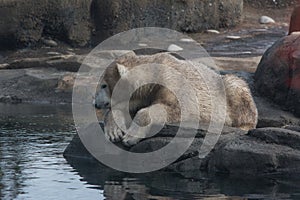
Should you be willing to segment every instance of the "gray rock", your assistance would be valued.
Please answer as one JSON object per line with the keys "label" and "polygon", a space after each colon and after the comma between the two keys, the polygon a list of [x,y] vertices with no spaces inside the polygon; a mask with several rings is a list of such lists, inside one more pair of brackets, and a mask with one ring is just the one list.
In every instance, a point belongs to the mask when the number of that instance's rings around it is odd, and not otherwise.
{"label": "gray rock", "polygon": [[57,47],[58,45],[59,44],[55,41],[50,39],[42,39],[42,42],[46,45],[50,47]]}
{"label": "gray rock", "polygon": [[[177,161],[170,165],[164,170],[171,170],[184,173],[203,172],[229,174],[234,176],[238,175],[259,176],[276,176],[280,174],[291,174],[300,172],[300,155],[299,146],[300,132],[279,128],[266,128],[253,130],[246,134],[236,129],[230,128],[221,135],[217,144],[207,157],[201,159],[198,155],[199,149],[203,142],[203,137],[196,138],[186,153],[180,157]],[[170,127],[165,127],[156,137],[147,139],[138,144],[130,149],[130,151],[141,153],[148,153],[160,149],[171,141],[173,137],[166,137],[165,135],[172,135]],[[79,138],[76,135],[73,140],[64,152],[65,157],[80,159],[93,159],[91,155],[83,148]]]}
{"label": "gray rock", "polygon": [[0,98],[0,102],[13,102],[11,103],[20,102],[24,102],[63,103],[71,103],[72,99],[72,90],[68,91],[57,91],[58,83],[62,78],[66,72],[61,72],[55,69],[43,69],[39,68],[37,69],[27,68],[29,69],[1,70],[0,76],[0,94],[3,96]]}
{"label": "gray rock", "polygon": [[263,140],[259,140],[248,136],[243,136],[235,138],[224,145],[223,148],[217,149],[211,157],[209,161],[208,168],[211,171],[232,174],[264,175],[276,174],[281,173],[291,173],[300,170],[300,162],[299,151],[286,146],[271,143],[267,143]]}
{"label": "gray rock", "polygon": [[252,137],[258,138],[266,142],[266,143],[270,143],[287,146],[297,150],[300,150],[300,132],[292,131],[294,130],[289,130],[281,128],[259,128],[261,129],[257,129],[249,131],[248,135]]}
{"label": "gray rock", "polygon": [[220,34],[220,31],[211,29],[205,31],[208,33],[215,34]]}
{"label": "gray rock", "polygon": [[46,55],[48,56],[36,55],[35,57],[25,58],[21,58],[14,60],[9,61],[9,63],[4,67],[7,69],[15,69],[36,68],[55,68],[59,70],[65,71],[76,72],[78,71],[83,61],[84,57],[85,56],[79,55],[62,54],[60,55]]}
{"label": "gray rock", "polygon": [[0,69],[8,69],[6,68],[10,65],[7,63],[2,63],[4,64],[0,64]]}
{"label": "gray rock", "polygon": [[275,23],[275,20],[270,17],[266,16],[261,16],[259,20],[260,23],[263,24],[268,24]]}
{"label": "gray rock", "polygon": [[270,127],[280,127],[288,125],[300,126],[300,119],[293,114],[287,111],[283,111],[279,106],[262,97],[256,96],[254,98],[258,111],[258,121],[257,128]]}
{"label": "gray rock", "polygon": [[298,142],[300,133],[278,128],[265,128],[263,129],[258,129],[250,131],[247,135],[235,135],[230,138],[230,140],[220,140],[219,144],[211,154],[208,160],[207,169],[209,171],[225,173],[233,175],[247,174],[250,175],[270,175],[294,173],[299,172],[300,168],[300,164],[299,148]]}
{"label": "gray rock", "polygon": [[62,55],[61,53],[57,52],[47,52],[47,55],[55,56]]}
{"label": "gray rock", "polygon": [[227,39],[236,40],[242,39],[241,38],[241,36],[226,36]]}
{"label": "gray rock", "polygon": [[0,102],[5,103],[11,103],[13,104],[18,103],[22,103],[22,99],[20,99],[16,96],[4,95],[0,95]]}
{"label": "gray rock", "polygon": [[171,44],[168,48],[167,50],[170,52],[176,52],[184,50],[183,49],[183,48],[177,45],[173,44]]}
{"label": "gray rock", "polygon": [[288,130],[297,131],[295,132],[300,132],[300,126],[288,125],[286,126],[283,127],[283,128]]}

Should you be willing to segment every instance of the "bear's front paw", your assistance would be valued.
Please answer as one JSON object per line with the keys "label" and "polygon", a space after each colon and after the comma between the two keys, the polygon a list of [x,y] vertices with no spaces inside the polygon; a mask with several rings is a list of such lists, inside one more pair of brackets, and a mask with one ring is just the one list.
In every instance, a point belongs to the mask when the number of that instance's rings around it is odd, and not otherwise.
{"label": "bear's front paw", "polygon": [[139,126],[135,123],[133,123],[127,130],[125,136],[124,134],[123,139],[122,141],[125,146],[131,146],[135,145],[141,141],[141,140],[146,138],[146,136],[147,130]]}
{"label": "bear's front paw", "polygon": [[121,129],[120,128],[119,129],[117,125],[113,123],[114,124],[109,124],[105,125],[104,129],[105,137],[112,142],[117,142],[121,141],[123,137],[123,133]]}
{"label": "bear's front paw", "polygon": [[123,137],[123,140],[122,141],[125,146],[129,146],[129,147],[137,144],[141,139],[142,138],[136,137],[135,137],[127,133],[127,135],[126,133]]}
{"label": "bear's front paw", "polygon": [[105,137],[109,140],[113,142],[117,142],[121,141],[124,135],[122,131],[115,122],[111,114],[106,118],[104,128]]}

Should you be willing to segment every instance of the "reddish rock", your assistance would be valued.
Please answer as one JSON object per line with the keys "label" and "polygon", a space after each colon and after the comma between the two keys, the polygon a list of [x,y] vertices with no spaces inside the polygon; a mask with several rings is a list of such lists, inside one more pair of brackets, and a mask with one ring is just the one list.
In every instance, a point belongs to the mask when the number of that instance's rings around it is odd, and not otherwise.
{"label": "reddish rock", "polygon": [[300,34],[294,34],[285,37],[276,42],[272,47],[267,50],[262,58],[260,63],[255,74],[255,86],[258,92],[263,96],[267,97],[276,103],[294,113],[298,116],[300,116]]}
{"label": "reddish rock", "polygon": [[289,31],[289,35],[293,32],[295,32],[300,31],[300,6],[297,6],[293,11],[291,18]]}

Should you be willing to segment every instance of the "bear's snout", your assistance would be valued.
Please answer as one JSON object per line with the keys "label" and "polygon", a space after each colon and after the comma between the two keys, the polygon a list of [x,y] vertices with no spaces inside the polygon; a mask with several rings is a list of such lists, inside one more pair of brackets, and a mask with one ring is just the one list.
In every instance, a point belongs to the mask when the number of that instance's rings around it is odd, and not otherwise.
{"label": "bear's snout", "polygon": [[109,109],[110,107],[110,102],[101,101],[97,101],[97,99],[94,104],[94,106],[98,109]]}
{"label": "bear's snout", "polygon": [[97,94],[95,98],[94,104],[97,109],[109,109],[111,106],[110,100],[111,100],[108,94],[108,92],[102,89],[103,90],[100,90]]}

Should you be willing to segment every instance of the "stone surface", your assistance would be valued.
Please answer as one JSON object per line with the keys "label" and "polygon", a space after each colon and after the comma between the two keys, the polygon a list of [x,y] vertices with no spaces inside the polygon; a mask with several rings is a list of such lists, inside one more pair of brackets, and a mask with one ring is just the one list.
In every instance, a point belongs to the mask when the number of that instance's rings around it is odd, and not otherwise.
{"label": "stone surface", "polygon": [[257,128],[270,127],[281,127],[290,125],[293,126],[299,126],[300,124],[300,119],[291,113],[286,111],[284,111],[277,105],[276,105],[268,100],[263,98],[264,97],[255,96],[254,98],[258,111],[258,121]]}
{"label": "stone surface", "polygon": [[233,57],[214,57],[215,64],[221,69],[219,70],[228,71],[238,71],[254,73],[261,59],[261,56],[256,56],[258,57],[237,57],[239,58]]}
{"label": "stone surface", "polygon": [[71,103],[72,90],[58,90],[58,83],[61,78],[66,72],[60,72],[55,69],[37,69],[27,68],[29,69],[5,70],[1,70],[0,77],[0,93],[2,97],[0,99],[1,102],[10,103],[31,102],[42,103]]}
{"label": "stone surface", "polygon": [[299,152],[297,149],[293,149],[287,146],[270,143],[266,143],[266,141],[254,138],[250,136],[243,136],[234,138],[223,146],[222,148],[215,150],[215,152],[209,160],[209,169],[215,171],[223,173],[235,174],[262,175],[284,173],[291,173],[299,171],[300,161]]}
{"label": "stone surface", "polygon": [[266,24],[275,23],[275,20],[270,17],[266,16],[261,16],[259,20],[260,23],[262,24]]}
{"label": "stone surface", "polygon": [[294,113],[298,116],[300,116],[300,72],[299,74],[300,66],[300,35],[298,34],[284,37],[278,41],[271,47],[267,50],[262,58],[260,63],[255,74],[255,82],[256,90],[263,96],[268,98],[284,108],[289,110]]}
{"label": "stone surface", "polygon": [[[275,176],[281,174],[291,174],[300,172],[300,155],[299,146],[300,132],[290,130],[281,128],[270,128],[256,129],[251,131],[247,134],[244,132],[236,129],[230,128],[221,135],[217,144],[207,157],[203,158],[199,158],[198,151],[203,141],[203,137],[197,137],[186,153],[182,156],[174,163],[167,167],[165,170],[172,170],[178,172],[209,172],[213,174],[223,173],[222,174],[238,175]],[[145,153],[157,150],[170,142],[172,137],[165,137],[165,132],[170,136],[170,128],[166,127],[157,135],[153,138],[147,139],[128,150],[134,152]],[[68,159],[71,158],[97,161],[85,150],[78,136],[75,136],[73,140],[64,152],[64,156]],[[203,133],[203,129],[199,131]]]}
{"label": "stone surface", "polygon": [[300,150],[300,132],[297,132],[296,129],[292,130],[285,129],[281,128],[260,128],[262,129],[257,129],[249,131],[248,135],[253,137],[258,138],[266,142],[266,143],[270,143],[287,146],[297,150]]}
{"label": "stone surface", "polygon": [[44,44],[51,47],[57,47],[58,45],[56,41],[48,39],[42,39],[44,38],[41,39]]}
{"label": "stone surface", "polygon": [[286,125],[288,126],[284,126],[284,129],[290,130],[298,132],[300,132],[300,126],[290,125]]}
{"label": "stone surface", "polygon": [[22,103],[22,99],[20,99],[16,96],[5,95],[1,95],[0,98],[0,102],[5,103],[13,103],[11,104],[18,103]]}
{"label": "stone surface", "polygon": [[13,60],[6,65],[4,69],[15,69],[34,68],[53,68],[64,71],[77,72],[79,69],[84,58],[84,56],[76,55],[70,55],[66,54],[68,55],[60,55],[50,56],[40,57],[28,58],[24,58]]}

